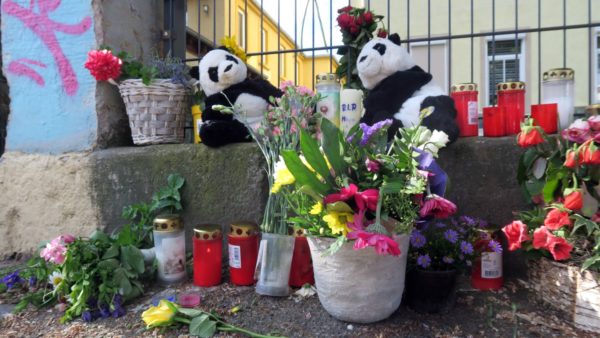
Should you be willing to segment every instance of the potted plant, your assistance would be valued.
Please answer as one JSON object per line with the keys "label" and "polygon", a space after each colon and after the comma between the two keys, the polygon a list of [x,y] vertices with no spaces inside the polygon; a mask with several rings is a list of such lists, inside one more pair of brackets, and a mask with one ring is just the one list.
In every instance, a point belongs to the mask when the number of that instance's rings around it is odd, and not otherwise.
{"label": "potted plant", "polygon": [[[444,173],[435,165],[430,151],[435,152],[447,142],[447,136],[434,143],[431,131],[419,126],[402,129],[389,147],[387,141],[387,130],[392,120],[383,121],[372,126],[361,124],[352,129],[348,138],[330,121],[323,119],[321,123],[322,138],[321,145],[306,132],[301,131],[299,152],[293,149],[284,151],[276,184],[284,185],[281,191],[297,215],[293,221],[303,227],[309,236],[316,283],[320,302],[332,316],[345,321],[367,323],[385,319],[395,311],[400,303],[404,286],[404,279],[410,232],[419,214],[427,216],[456,206],[439,196],[445,187]],[[429,174],[430,170],[436,172],[435,180]]]}
{"label": "potted plant", "polygon": [[90,50],[85,66],[97,81],[105,81],[118,86],[125,105],[128,116],[134,144],[141,145],[167,143],[182,143],[184,138],[184,126],[186,114],[190,111],[190,79],[188,67],[179,59],[171,57],[162,58],[154,57],[147,65],[134,59],[125,52],[114,55],[110,49]]}
{"label": "potted plant", "polygon": [[596,331],[600,329],[599,293],[600,245],[600,232],[598,207],[600,200],[600,150],[597,145],[600,140],[600,116],[593,116],[586,120],[578,119],[558,136],[549,136],[529,118],[522,126],[516,142],[526,149],[520,159],[517,178],[527,198],[534,206],[533,210],[519,212],[515,221],[503,228],[510,250],[525,249],[536,259],[530,261],[529,270],[530,281],[538,297],[573,319],[575,325],[581,328]]}

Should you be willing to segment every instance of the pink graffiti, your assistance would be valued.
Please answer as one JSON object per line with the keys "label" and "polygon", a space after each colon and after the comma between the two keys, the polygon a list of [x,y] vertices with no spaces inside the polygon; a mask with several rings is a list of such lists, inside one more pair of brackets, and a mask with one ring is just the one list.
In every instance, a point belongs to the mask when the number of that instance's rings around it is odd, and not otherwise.
{"label": "pink graffiti", "polygon": [[35,65],[46,69],[46,65],[38,61],[33,60],[25,58],[21,58],[10,63],[7,68],[7,71],[19,76],[25,76],[30,78],[40,86],[45,86],[45,81],[40,74],[33,69],[27,64]]}
{"label": "pink graffiti", "polygon": [[[4,13],[15,17],[40,38],[53,56],[59,72],[65,92],[70,96],[75,95],[79,86],[76,75],[70,62],[63,52],[56,35],[56,32],[60,32],[73,35],[81,35],[91,27],[92,21],[90,16],[86,16],[78,24],[67,24],[58,22],[49,18],[48,14],[58,8],[61,4],[61,0],[37,0],[38,13],[34,11],[36,0],[30,0],[29,8],[22,7],[12,0],[4,0],[1,8]],[[7,70],[17,75],[27,76],[33,79],[38,85],[43,86],[45,82],[38,73],[30,67],[17,60],[12,62],[8,66]],[[41,62],[37,65],[44,65]],[[37,62],[33,60],[27,60]]]}

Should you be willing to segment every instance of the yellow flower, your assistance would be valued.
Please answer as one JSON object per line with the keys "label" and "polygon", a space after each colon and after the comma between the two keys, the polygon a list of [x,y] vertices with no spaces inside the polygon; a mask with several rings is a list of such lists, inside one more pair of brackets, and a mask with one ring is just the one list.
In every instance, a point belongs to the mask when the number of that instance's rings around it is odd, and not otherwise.
{"label": "yellow flower", "polygon": [[349,230],[347,226],[347,222],[353,222],[353,217],[354,217],[353,213],[347,212],[342,212],[330,211],[322,218],[327,224],[331,230],[333,234],[342,234],[345,236]]}
{"label": "yellow flower", "polygon": [[271,193],[278,193],[283,185],[289,185],[295,183],[295,178],[286,166],[281,156],[279,160],[275,165],[274,181],[273,185],[271,189]]}
{"label": "yellow flower", "polygon": [[241,47],[238,46],[235,35],[230,37],[225,37],[220,40],[221,44],[229,50],[229,52],[235,55],[239,58],[245,63],[247,61],[247,57],[244,51]]}
{"label": "yellow flower", "polygon": [[166,326],[172,323],[175,316],[177,310],[176,305],[164,299],[160,300],[160,301],[158,306],[152,306],[148,309],[142,313],[142,319],[149,328],[160,326]]}
{"label": "yellow flower", "polygon": [[322,211],[323,210],[323,206],[321,202],[316,202],[318,203],[315,203],[309,212],[312,215],[319,215]]}

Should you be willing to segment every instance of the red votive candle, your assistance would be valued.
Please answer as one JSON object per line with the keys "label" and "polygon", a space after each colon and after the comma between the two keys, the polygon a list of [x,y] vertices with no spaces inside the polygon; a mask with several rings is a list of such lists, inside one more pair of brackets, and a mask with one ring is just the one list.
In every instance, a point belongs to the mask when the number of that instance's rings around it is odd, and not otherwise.
{"label": "red votive candle", "polygon": [[484,137],[500,137],[506,135],[505,112],[504,107],[496,106],[498,107],[483,107],[483,121]]}
{"label": "red votive candle", "polygon": [[546,134],[553,134],[557,132],[558,116],[558,105],[555,103],[550,103],[546,104],[539,104],[531,106],[531,116],[534,120],[534,124],[539,126],[543,129]]}
{"label": "red votive candle", "polygon": [[194,227],[193,247],[194,285],[204,287],[208,287],[217,285],[221,283],[222,273],[222,235],[221,226],[214,224],[207,224]]}
{"label": "red votive candle", "polygon": [[502,253],[494,252],[489,246],[491,238],[487,239],[479,239],[474,245],[475,252],[479,254],[472,264],[471,279],[471,286],[480,290],[497,290],[503,287],[503,266]]}
{"label": "red votive candle", "polygon": [[450,96],[453,98],[457,112],[456,121],[459,128],[461,137],[478,136],[478,96],[477,85],[473,83],[462,83],[460,84],[452,85]]}
{"label": "red votive candle", "polygon": [[524,119],[525,105],[525,82],[504,82],[497,85],[498,107],[504,107],[505,111],[505,115],[506,135],[517,135],[520,131],[520,126]]}
{"label": "red votive candle", "polygon": [[295,241],[290,272],[289,283],[290,287],[301,287],[306,284],[315,285],[311,254],[307,239],[304,235],[303,229],[298,228],[294,228]]}
{"label": "red votive candle", "polygon": [[235,285],[244,286],[253,285],[255,282],[254,275],[258,253],[258,228],[255,223],[242,221],[231,223],[231,229],[228,238],[229,268],[231,282]]}

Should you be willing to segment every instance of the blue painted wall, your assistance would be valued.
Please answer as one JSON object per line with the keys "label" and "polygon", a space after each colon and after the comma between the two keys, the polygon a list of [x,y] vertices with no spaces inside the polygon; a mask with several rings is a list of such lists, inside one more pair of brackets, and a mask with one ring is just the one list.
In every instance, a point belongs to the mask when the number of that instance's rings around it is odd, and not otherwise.
{"label": "blue painted wall", "polygon": [[33,0],[34,5],[30,8],[30,0],[1,0],[1,21],[3,70],[9,84],[11,102],[6,144],[7,151],[54,153],[88,150],[92,148],[96,140],[97,120],[95,105],[95,81],[83,66],[89,50],[96,47],[93,29],[91,1],[53,0]]}

